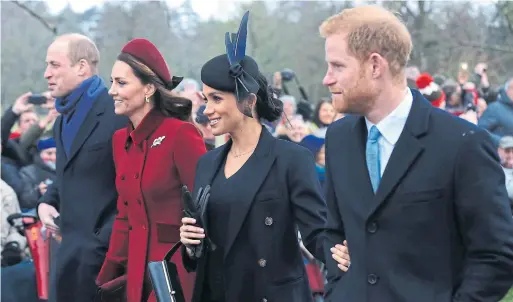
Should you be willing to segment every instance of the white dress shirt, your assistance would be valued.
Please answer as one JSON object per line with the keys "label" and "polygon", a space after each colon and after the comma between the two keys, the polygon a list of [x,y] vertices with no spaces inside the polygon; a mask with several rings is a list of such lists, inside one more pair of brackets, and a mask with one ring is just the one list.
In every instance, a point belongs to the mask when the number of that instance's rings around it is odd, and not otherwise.
{"label": "white dress shirt", "polygon": [[[403,130],[413,103],[413,97],[410,89],[407,89],[403,101],[386,117],[376,125],[381,135],[378,140],[381,167],[380,168],[380,173],[382,177],[393,150]],[[366,122],[367,130],[370,131],[370,128],[374,125],[366,118]]]}

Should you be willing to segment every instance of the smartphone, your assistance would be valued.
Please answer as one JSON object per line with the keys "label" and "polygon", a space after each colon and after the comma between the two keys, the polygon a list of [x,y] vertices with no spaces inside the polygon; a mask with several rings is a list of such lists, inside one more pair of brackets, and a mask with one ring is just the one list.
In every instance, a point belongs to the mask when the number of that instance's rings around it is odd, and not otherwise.
{"label": "smartphone", "polygon": [[44,96],[40,94],[33,94],[35,95],[31,95],[28,100],[28,103],[36,105],[41,105],[46,103],[47,102],[47,98]]}

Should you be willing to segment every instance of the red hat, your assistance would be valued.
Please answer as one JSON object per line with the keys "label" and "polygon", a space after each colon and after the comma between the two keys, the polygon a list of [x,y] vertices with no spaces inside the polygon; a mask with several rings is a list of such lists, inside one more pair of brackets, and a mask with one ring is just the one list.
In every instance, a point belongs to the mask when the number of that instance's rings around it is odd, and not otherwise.
{"label": "red hat", "polygon": [[419,77],[416,79],[416,83],[417,87],[426,99],[430,101],[432,105],[436,107],[440,107],[445,100],[446,99],[445,94],[438,84],[436,84],[430,74],[426,73],[421,73]]}
{"label": "red hat", "polygon": [[149,67],[151,69],[163,80],[166,85],[171,82],[172,78],[167,64],[165,60],[155,45],[146,39],[140,38],[136,38],[127,43],[123,48],[121,52],[129,54],[133,56]]}

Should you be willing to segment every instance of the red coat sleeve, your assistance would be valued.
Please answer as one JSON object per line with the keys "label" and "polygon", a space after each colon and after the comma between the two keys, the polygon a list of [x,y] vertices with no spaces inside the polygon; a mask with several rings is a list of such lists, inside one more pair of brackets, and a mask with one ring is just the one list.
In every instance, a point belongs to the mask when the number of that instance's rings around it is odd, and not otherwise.
{"label": "red coat sleeve", "polygon": [[[115,219],[109,244],[109,248],[106,257],[96,281],[97,285],[102,285],[125,274],[125,270],[128,259],[128,239],[129,225],[127,211],[127,205],[119,195],[117,202],[117,207],[118,213]],[[112,144],[116,145],[116,139],[114,139]],[[116,151],[116,147],[114,145],[114,151]],[[113,159],[116,159],[115,154]]]}
{"label": "red coat sleeve", "polygon": [[200,157],[206,153],[206,147],[198,129],[192,123],[185,123],[179,128],[177,132],[176,145],[173,156],[177,167],[181,183],[187,186],[192,193],[193,189],[196,166]]}

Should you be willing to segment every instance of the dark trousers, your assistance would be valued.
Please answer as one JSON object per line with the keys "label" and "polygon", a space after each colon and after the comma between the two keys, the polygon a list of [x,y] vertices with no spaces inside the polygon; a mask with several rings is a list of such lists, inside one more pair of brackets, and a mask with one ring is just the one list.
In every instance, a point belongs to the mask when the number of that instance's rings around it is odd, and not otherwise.
{"label": "dark trousers", "polygon": [[15,265],[3,268],[1,268],[1,302],[43,302],[38,297],[35,271],[35,267],[31,261],[25,261]]}

